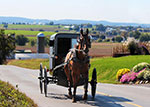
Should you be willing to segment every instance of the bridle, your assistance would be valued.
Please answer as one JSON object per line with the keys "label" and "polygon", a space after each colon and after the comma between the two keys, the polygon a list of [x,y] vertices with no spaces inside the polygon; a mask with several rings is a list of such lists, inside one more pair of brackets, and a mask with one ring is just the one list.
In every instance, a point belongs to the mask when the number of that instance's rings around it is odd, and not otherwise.
{"label": "bridle", "polygon": [[81,48],[80,46],[81,49],[80,50],[84,51],[87,55],[89,51],[89,49],[91,46],[90,36],[88,36],[88,28],[86,32],[87,33],[83,33],[83,29],[81,29],[80,34],[80,36],[77,40],[78,44],[80,44]]}

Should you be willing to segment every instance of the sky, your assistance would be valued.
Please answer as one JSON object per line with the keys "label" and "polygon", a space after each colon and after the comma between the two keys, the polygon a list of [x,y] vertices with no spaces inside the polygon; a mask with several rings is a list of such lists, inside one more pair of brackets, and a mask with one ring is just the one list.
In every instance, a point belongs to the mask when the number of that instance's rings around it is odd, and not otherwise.
{"label": "sky", "polygon": [[137,23],[150,24],[150,0],[0,0],[0,16],[8,16],[23,17],[37,19],[47,19],[51,20],[68,19],[91,20],[98,21],[106,20],[104,21],[119,22],[130,22]]}

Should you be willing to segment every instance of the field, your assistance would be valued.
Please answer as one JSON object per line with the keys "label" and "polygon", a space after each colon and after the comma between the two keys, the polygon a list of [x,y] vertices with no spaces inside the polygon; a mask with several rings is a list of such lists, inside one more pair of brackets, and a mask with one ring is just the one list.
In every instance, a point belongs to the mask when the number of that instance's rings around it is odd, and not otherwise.
{"label": "field", "polygon": [[[10,24],[9,23],[8,28],[52,28],[53,27],[57,28],[59,26],[57,25],[16,25]],[[61,25],[60,27],[62,27]]]}
{"label": "field", "polygon": [[121,45],[121,43],[92,43],[92,48],[90,50],[89,55],[93,57],[99,57],[112,56],[113,54],[113,48],[117,46]]}
{"label": "field", "polygon": [[31,59],[27,60],[12,60],[8,62],[8,65],[13,65],[22,67],[26,68],[35,69],[39,69],[39,65],[42,61],[42,64],[48,68],[49,68],[49,60],[47,59]]}
{"label": "field", "polygon": [[[121,45],[120,43],[92,43],[92,47],[89,52],[89,55],[92,57],[107,57],[105,56],[109,57],[107,56],[112,56],[113,52],[113,47],[115,47]],[[33,52],[36,53],[37,52],[37,48],[35,45],[34,47],[28,46],[17,46],[16,49],[29,49]],[[48,53],[49,53],[49,47],[45,47],[45,52]],[[35,39],[33,38],[31,37],[31,39]]]}
{"label": "field", "polygon": [[[89,76],[91,80],[92,71],[94,67],[95,68],[97,69],[97,76],[98,82],[107,83],[118,83],[120,82],[116,81],[116,74],[119,69],[123,68],[127,68],[132,69],[133,66],[141,62],[146,62],[150,63],[150,56],[148,55],[141,55],[137,56],[130,56],[115,58],[111,57],[99,58],[92,58],[91,61],[91,66]],[[34,59],[30,60],[14,60],[9,62],[8,64],[11,65],[21,66],[22,67],[34,69],[39,69],[40,62],[41,62],[49,68],[49,60],[43,59]]]}
{"label": "field", "polygon": [[[17,35],[21,35],[20,34],[29,36],[34,35],[32,36],[36,37],[36,35],[40,32],[42,31],[34,31],[20,30],[5,30],[5,34],[14,33]],[[52,32],[44,31],[45,32],[41,32],[46,36],[51,35],[55,33],[56,32]]]}
{"label": "field", "polygon": [[32,100],[29,98],[24,94],[15,89],[13,86],[8,83],[4,82],[0,80],[0,107],[37,107],[36,103],[35,105],[33,101],[34,100]]}
{"label": "field", "polygon": [[[25,32],[24,35],[30,35],[30,34],[32,35],[37,35],[33,32],[32,34],[31,33],[31,31],[38,31],[53,32],[76,32],[74,30],[70,31],[68,28],[64,28],[64,26],[60,25],[17,25],[9,24],[6,30],[8,31],[6,32],[13,32],[11,31],[16,32],[17,32],[16,35],[17,33],[18,35],[18,30],[20,35],[20,31],[22,35],[23,33],[22,32],[27,31],[30,31],[30,33],[29,33],[25,34],[27,33]],[[3,26],[4,25],[0,24],[0,28],[3,28]],[[47,34],[45,35],[49,35],[51,34]]]}

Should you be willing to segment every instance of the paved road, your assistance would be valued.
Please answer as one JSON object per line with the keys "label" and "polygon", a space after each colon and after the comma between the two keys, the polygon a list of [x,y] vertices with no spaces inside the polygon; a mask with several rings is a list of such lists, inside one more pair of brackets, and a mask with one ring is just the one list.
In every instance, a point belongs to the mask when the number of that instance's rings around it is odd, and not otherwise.
{"label": "paved road", "polygon": [[103,84],[99,83],[97,88],[97,92],[95,100],[93,100],[91,96],[89,90],[89,97],[87,101],[83,101],[81,98],[83,91],[82,87],[77,88],[77,99],[78,99],[77,103],[72,103],[72,100],[67,98],[67,88],[61,86],[55,85],[51,85],[53,84],[48,85],[48,97],[44,97],[44,94],[40,94],[39,86],[38,83],[39,83],[37,78],[38,76],[38,70],[32,70],[18,67],[5,65],[1,65],[0,68],[0,79],[4,81],[8,81],[10,83],[15,86],[18,85],[19,90],[25,93],[31,98],[40,106],[38,107],[86,107],[90,106],[101,107],[150,107],[150,87],[144,86],[137,86],[125,85],[121,85]]}

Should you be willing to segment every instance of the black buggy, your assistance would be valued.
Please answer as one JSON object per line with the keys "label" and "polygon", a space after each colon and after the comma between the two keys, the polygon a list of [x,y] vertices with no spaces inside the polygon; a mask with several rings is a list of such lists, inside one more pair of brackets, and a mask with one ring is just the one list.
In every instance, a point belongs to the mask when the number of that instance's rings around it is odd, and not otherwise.
{"label": "black buggy", "polygon": [[[41,93],[43,93],[43,85],[44,87],[44,91],[46,97],[47,95],[47,86],[49,83],[54,84],[60,85],[61,86],[68,87],[68,83],[66,75],[64,71],[64,65],[67,63],[64,63],[64,58],[65,60],[66,55],[72,47],[73,49],[76,44],[77,44],[77,39],[80,35],[81,34],[71,33],[59,33],[52,35],[50,38],[49,44],[50,48],[50,53],[49,64],[50,70],[48,70],[45,66],[44,70],[42,64],[40,64],[40,69],[39,78],[38,76],[40,88]],[[94,69],[92,73],[92,79],[89,83],[91,84],[91,92],[94,99],[95,96],[97,80],[97,76],[96,69]],[[81,76],[80,81],[80,82],[78,86],[83,85],[84,85],[84,81]]]}

